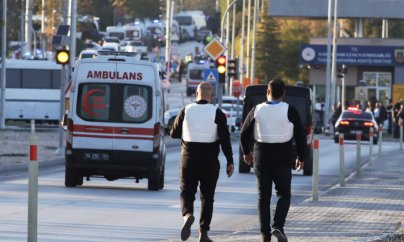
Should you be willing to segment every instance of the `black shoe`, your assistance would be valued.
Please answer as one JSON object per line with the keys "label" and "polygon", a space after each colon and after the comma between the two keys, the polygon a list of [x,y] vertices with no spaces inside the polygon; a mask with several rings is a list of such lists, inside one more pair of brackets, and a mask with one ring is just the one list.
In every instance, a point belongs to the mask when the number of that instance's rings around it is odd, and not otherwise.
{"label": "black shoe", "polygon": [[209,238],[206,230],[202,230],[201,228],[199,238],[199,242],[213,242],[213,240]]}
{"label": "black shoe", "polygon": [[269,235],[262,235],[261,242],[271,242],[271,236]]}
{"label": "black shoe", "polygon": [[274,227],[272,233],[278,240],[278,242],[288,242],[288,240],[285,234],[284,233],[283,229],[275,228]]}
{"label": "black shoe", "polygon": [[187,215],[183,217],[184,221],[184,223],[181,232],[181,239],[182,241],[186,241],[190,236],[191,232],[191,227],[195,219],[193,215],[191,214],[187,214]]}

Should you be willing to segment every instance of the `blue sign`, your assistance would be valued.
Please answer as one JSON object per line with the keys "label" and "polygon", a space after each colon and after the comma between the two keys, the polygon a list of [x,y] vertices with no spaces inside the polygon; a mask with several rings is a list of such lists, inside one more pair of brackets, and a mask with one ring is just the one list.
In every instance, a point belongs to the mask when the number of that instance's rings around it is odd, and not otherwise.
{"label": "blue sign", "polygon": [[[337,45],[337,51],[336,49],[337,58],[336,60],[337,64],[375,66],[404,66],[404,47],[388,46],[363,46],[341,45]],[[300,54],[300,64],[325,65],[327,62],[327,45],[301,45]]]}
{"label": "blue sign", "polygon": [[216,83],[219,77],[217,69],[205,69],[204,72],[204,79],[206,82],[215,83]]}

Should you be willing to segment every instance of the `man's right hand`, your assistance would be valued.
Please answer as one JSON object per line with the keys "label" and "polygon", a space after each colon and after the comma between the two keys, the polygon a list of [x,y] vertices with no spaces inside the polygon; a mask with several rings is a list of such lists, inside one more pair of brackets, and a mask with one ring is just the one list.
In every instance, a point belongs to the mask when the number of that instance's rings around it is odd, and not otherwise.
{"label": "man's right hand", "polygon": [[298,172],[304,168],[304,162],[297,159],[296,158],[295,168]]}
{"label": "man's right hand", "polygon": [[253,162],[253,156],[251,152],[250,154],[246,155],[243,156],[244,160],[245,163],[251,166]]}

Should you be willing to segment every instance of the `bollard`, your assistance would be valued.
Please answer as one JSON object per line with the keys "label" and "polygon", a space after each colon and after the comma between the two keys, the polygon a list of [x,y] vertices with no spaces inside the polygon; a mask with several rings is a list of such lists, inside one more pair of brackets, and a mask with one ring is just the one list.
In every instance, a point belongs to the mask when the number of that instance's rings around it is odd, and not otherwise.
{"label": "bollard", "polygon": [[379,127],[378,143],[378,158],[382,157],[381,156],[382,143],[383,131],[383,126],[381,123]]}
{"label": "bollard", "polygon": [[357,147],[356,164],[356,171],[359,175],[360,171],[361,165],[361,131],[357,131],[356,134]]}
{"label": "bollard", "polygon": [[373,150],[373,141],[374,131],[372,126],[369,131],[369,164],[373,163],[372,162]]}
{"label": "bollard", "polygon": [[28,195],[28,242],[37,242],[37,219],[38,197],[38,167],[39,165],[37,159],[38,152],[37,151],[37,138],[35,134],[35,121],[31,119],[31,124],[30,147],[30,158],[28,170],[29,175],[28,188],[29,188]]}
{"label": "bollard", "polygon": [[313,165],[312,184],[312,200],[314,201],[318,201],[319,197],[318,193],[319,193],[319,150],[319,141],[317,137],[315,135],[313,142]]}
{"label": "bollard", "polygon": [[344,187],[345,185],[345,173],[344,150],[344,136],[341,132],[339,135],[339,142],[340,160],[340,187]]}

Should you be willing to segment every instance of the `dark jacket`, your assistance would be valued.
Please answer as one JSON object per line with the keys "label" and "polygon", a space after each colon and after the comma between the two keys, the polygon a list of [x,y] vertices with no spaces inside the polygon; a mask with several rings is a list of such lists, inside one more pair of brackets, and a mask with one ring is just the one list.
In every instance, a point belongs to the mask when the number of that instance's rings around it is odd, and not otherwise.
{"label": "dark jacket", "polygon": [[[290,122],[294,124],[293,134],[293,138],[296,143],[297,156],[299,160],[303,161],[307,156],[307,141],[303,129],[300,117],[297,110],[293,106],[289,105],[288,114],[288,118]],[[254,125],[255,121],[254,114],[256,106],[248,113],[241,130],[240,137],[241,146],[243,154],[250,154],[251,152],[250,142],[254,135]],[[266,145],[271,146],[277,146],[277,152],[287,154],[291,154],[292,140],[289,141],[284,143],[270,143]]]}
{"label": "dark jacket", "polygon": [[[227,125],[227,119],[224,113],[218,108],[216,112],[215,123],[217,124],[218,140],[213,143],[186,142],[183,139],[181,143],[182,149],[182,155],[189,156],[196,156],[217,157],[220,151],[220,146],[227,160],[227,164],[233,164],[233,155],[230,138],[230,134]],[[185,113],[185,108],[183,108],[177,116],[174,122],[170,135],[172,138],[181,139],[182,137],[182,129]],[[208,102],[204,100],[201,100],[196,103],[201,104],[208,104]]]}

